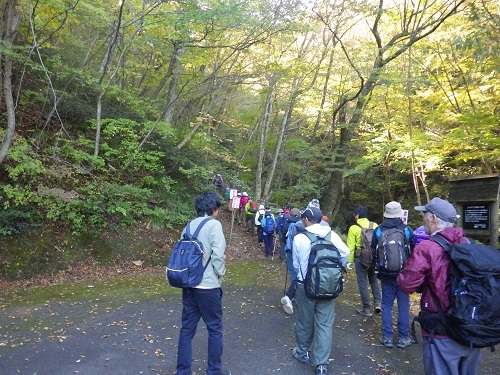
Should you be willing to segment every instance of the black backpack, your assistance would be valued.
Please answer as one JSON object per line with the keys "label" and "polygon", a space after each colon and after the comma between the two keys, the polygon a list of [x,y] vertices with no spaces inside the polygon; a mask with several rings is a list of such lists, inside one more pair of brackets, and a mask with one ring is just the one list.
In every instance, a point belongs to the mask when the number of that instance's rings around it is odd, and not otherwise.
{"label": "black backpack", "polygon": [[493,350],[500,341],[500,251],[494,247],[482,244],[477,244],[467,238],[468,243],[454,244],[449,243],[445,238],[438,234],[430,237],[449,253],[450,263],[451,293],[450,307],[447,312],[429,313],[423,312],[416,319],[424,329],[432,334],[444,334],[463,345],[473,348],[482,348],[489,347]]}
{"label": "black backpack", "polygon": [[210,261],[210,256],[204,267],[203,265],[203,257],[204,253],[202,243],[196,239],[201,229],[211,218],[207,217],[198,226],[193,234],[190,233],[190,222],[186,225],[186,229],[182,238],[176,243],[174,247],[166,269],[167,278],[171,286],[181,288],[192,288],[198,286],[202,281],[204,272]]}
{"label": "black backpack", "polygon": [[343,290],[343,278],[341,256],[339,251],[332,242],[307,231],[303,233],[308,237],[311,242],[311,249],[308,262],[308,267],[305,279],[300,269],[304,283],[305,295],[310,298],[319,299],[336,299]]}
{"label": "black backpack", "polygon": [[397,274],[402,270],[404,265],[409,257],[411,252],[409,241],[410,233],[406,225],[404,229],[394,228],[387,229],[383,231],[377,228],[379,235],[376,251],[375,265],[380,274]]}

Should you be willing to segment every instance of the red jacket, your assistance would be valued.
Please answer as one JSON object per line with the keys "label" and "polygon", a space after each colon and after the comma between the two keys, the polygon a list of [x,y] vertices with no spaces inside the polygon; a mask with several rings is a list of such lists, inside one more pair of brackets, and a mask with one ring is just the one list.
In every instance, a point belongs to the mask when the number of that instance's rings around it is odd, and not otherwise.
{"label": "red jacket", "polygon": [[[420,308],[424,311],[434,312],[441,311],[447,311],[450,305],[451,283],[449,273],[450,266],[448,253],[437,243],[430,239],[426,239],[417,245],[397,278],[399,287],[404,293],[409,294],[416,292],[421,293]],[[455,228],[449,227],[438,233],[446,238],[450,243],[462,243],[466,242],[462,228]],[[435,306],[437,302],[440,306]]]}

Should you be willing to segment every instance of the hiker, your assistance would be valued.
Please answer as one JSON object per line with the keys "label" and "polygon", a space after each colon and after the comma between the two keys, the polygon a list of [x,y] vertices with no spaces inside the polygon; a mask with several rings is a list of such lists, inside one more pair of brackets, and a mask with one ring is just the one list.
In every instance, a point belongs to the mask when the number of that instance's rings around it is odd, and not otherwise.
{"label": "hiker", "polygon": [[[420,306],[422,311],[433,312],[448,311],[450,305],[451,287],[449,254],[436,242],[431,239],[425,239],[417,246],[405,265],[398,278],[398,284],[403,292],[409,294],[416,292],[421,293]],[[460,375],[477,374],[481,355],[481,349],[467,347],[444,335],[432,335],[422,327],[423,344],[422,349],[425,374]],[[453,227],[457,217],[456,211],[452,204],[445,200],[436,197],[424,206],[416,206],[415,210],[422,212],[425,232],[429,235],[439,234],[451,243],[455,244],[467,242],[462,227]]]}
{"label": "hiker", "polygon": [[293,306],[292,301],[295,299],[297,282],[297,274],[293,265],[292,249],[293,247],[293,239],[296,234],[305,230],[305,227],[300,217],[300,210],[296,208],[292,208],[290,211],[290,216],[283,225],[282,233],[285,233],[284,237],[281,239],[285,241],[285,253],[288,271],[290,278],[290,285],[284,296],[280,299],[284,310],[287,314],[293,314]]}
{"label": "hiker", "polygon": [[311,200],[308,204],[306,208],[313,207],[320,209],[320,203],[318,199],[315,198]]}
{"label": "hiker", "polygon": [[290,216],[290,210],[286,207],[283,209],[278,209],[277,212],[278,215],[276,221],[276,235],[279,241],[280,256],[279,254],[280,261],[286,259],[285,251],[286,241],[286,232],[283,236],[283,231],[284,225]]}
{"label": "hiker", "polygon": [[257,205],[249,196],[249,200],[245,206],[245,215],[246,231],[254,233],[255,223],[255,218],[257,211]]}
{"label": "hiker", "polygon": [[266,207],[263,217],[261,221],[262,232],[263,236],[265,257],[268,258],[272,256],[274,252],[274,234],[276,223],[274,216],[271,212],[270,208]]}
{"label": "hiker", "polygon": [[247,192],[243,192],[240,201],[240,206],[237,213],[238,215],[238,224],[241,225],[241,224],[246,222],[245,219],[246,219],[245,208],[245,207],[249,200]]}
{"label": "hiker", "polygon": [[223,187],[223,179],[221,175],[217,173],[213,178],[212,183],[221,194],[225,193],[224,192]]}
{"label": "hiker", "polygon": [[[179,336],[176,375],[191,375],[192,371],[191,367],[193,362],[192,349],[192,340],[196,332],[198,323],[201,317],[207,327],[208,339],[207,374],[231,375],[229,371],[221,369],[221,359],[223,347],[222,300],[221,282],[226,270],[225,263],[225,253],[226,243],[221,224],[217,219],[221,202],[219,196],[214,191],[198,195],[195,199],[195,206],[197,218],[191,221],[190,225],[195,229],[204,219],[210,216],[214,219],[207,222],[200,231],[197,238],[203,245],[205,257],[210,264],[205,269],[201,283],[196,287],[182,290],[182,325]],[[181,236],[185,234],[185,229]]]}
{"label": "hiker", "polygon": [[[304,232],[296,235],[293,241],[293,264],[297,273],[298,280],[296,296],[296,302],[298,310],[295,333],[296,339],[296,345],[292,352],[294,358],[304,363],[309,363],[311,359],[309,353],[312,348],[312,361],[316,375],[323,375],[327,373],[333,338],[333,326],[335,315],[335,299],[313,299],[306,296],[303,282],[308,268],[308,260],[311,249],[311,241]],[[333,243],[340,252],[342,265],[345,265],[349,254],[349,248],[331,228],[319,225],[323,215],[317,207],[311,207],[306,209],[301,217],[307,232],[323,237]]]}
{"label": "hiker", "polygon": [[[350,250],[347,269],[352,269],[352,263],[354,263],[358,288],[362,304],[362,309],[356,309],[356,313],[368,317],[372,317],[372,306],[377,314],[381,313],[381,291],[378,279],[372,262],[371,249],[371,243],[373,231],[378,225],[368,220],[368,212],[366,208],[362,206],[358,206],[354,211],[354,217],[356,224],[350,226],[347,235],[347,245]],[[373,301],[373,306],[371,303],[368,288],[368,284],[370,285]]]}
{"label": "hiker", "polygon": [[399,348],[404,348],[411,345],[411,340],[409,337],[409,296],[398,288],[397,277],[403,265],[401,260],[405,261],[414,247],[413,236],[413,230],[402,221],[403,211],[399,202],[392,201],[386,204],[383,216],[385,220],[377,228],[373,234],[371,246],[373,261],[378,272],[377,277],[381,280],[382,294],[382,336],[380,340],[381,344],[388,348],[393,348],[393,333],[392,312],[394,301],[397,298],[398,314],[397,324],[398,332],[398,341],[396,346]]}
{"label": "hiker", "polygon": [[329,219],[328,218],[326,215],[323,215],[322,219],[320,223],[320,225],[325,226],[330,226],[328,222]]}
{"label": "hiker", "polygon": [[429,238],[429,236],[425,231],[425,227],[423,226],[421,226],[414,230],[413,234],[415,245],[415,247],[426,238]]}
{"label": "hiker", "polygon": [[264,216],[265,212],[265,206],[262,204],[260,204],[257,212],[255,216],[255,225],[257,228],[257,233],[258,243],[263,243],[263,232],[262,223],[261,221]]}

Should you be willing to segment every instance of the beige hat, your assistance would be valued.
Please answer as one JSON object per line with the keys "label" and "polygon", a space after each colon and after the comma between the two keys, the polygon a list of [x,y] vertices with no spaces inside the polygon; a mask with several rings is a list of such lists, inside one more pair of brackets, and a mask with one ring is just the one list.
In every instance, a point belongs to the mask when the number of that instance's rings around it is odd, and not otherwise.
{"label": "beige hat", "polygon": [[385,207],[384,216],[386,218],[399,218],[403,217],[403,211],[400,203],[395,201],[390,201],[392,202],[387,203]]}

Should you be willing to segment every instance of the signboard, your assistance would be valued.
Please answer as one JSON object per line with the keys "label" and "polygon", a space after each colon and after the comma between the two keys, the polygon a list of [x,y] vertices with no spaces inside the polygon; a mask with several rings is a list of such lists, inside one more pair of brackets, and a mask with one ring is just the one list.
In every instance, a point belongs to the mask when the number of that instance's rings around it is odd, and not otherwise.
{"label": "signboard", "polygon": [[236,196],[232,198],[231,202],[231,208],[235,209],[239,209],[240,205],[241,196]]}
{"label": "signboard", "polygon": [[490,215],[489,208],[489,204],[475,204],[473,205],[464,205],[463,229],[489,230]]}
{"label": "signboard", "polygon": [[232,198],[237,196],[237,194],[238,190],[236,189],[230,189],[230,194],[229,198],[232,199]]}
{"label": "signboard", "polygon": [[403,210],[403,216],[401,218],[405,225],[406,224],[407,226],[408,222],[408,218],[409,210]]}

